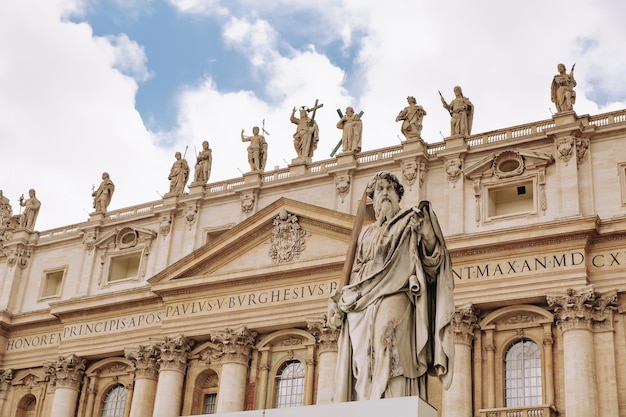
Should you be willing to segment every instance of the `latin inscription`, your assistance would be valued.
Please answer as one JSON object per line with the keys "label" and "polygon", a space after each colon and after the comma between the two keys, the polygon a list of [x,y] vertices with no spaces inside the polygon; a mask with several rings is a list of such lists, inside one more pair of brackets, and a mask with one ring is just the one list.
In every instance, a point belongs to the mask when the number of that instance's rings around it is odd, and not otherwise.
{"label": "latin inscription", "polygon": [[553,254],[508,260],[495,261],[478,264],[463,266],[455,266],[453,261],[453,275],[458,280],[465,280],[489,278],[504,278],[559,269],[559,270],[578,267],[582,265],[587,265],[591,270],[622,267],[626,267],[626,251],[616,251],[596,254],[587,259],[584,253],[580,252],[573,252]]}

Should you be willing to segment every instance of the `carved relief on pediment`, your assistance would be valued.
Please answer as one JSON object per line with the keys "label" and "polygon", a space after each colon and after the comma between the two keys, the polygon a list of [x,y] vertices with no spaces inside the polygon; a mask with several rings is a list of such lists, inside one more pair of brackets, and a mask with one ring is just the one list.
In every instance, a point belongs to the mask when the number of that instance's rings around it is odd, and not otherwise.
{"label": "carved relief on pediment", "polygon": [[270,239],[271,246],[269,252],[270,257],[274,263],[278,263],[289,262],[295,259],[298,259],[300,255],[305,248],[305,237],[307,232],[301,228],[298,217],[282,209],[273,221],[273,226],[272,235]]}

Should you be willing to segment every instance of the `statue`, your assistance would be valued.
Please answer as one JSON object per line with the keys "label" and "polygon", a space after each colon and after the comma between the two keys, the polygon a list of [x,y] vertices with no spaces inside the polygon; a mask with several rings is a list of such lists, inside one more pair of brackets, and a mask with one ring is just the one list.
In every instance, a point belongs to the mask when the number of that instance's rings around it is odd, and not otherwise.
{"label": "statue", "polygon": [[397,122],[402,120],[401,131],[407,140],[421,139],[422,123],[423,117],[427,114],[423,107],[416,104],[416,99],[412,96],[407,97],[408,106],[401,110],[395,120]]}
{"label": "statue", "polygon": [[41,202],[36,198],[34,189],[30,189],[28,193],[29,193],[29,198],[25,200],[23,194],[19,199],[19,206],[24,207],[24,211],[20,218],[20,227],[27,230],[34,230],[34,227],[39,210],[41,206]]}
{"label": "statue", "polygon": [[180,152],[176,152],[175,155],[176,160],[172,166],[168,178],[170,181],[170,186],[169,195],[182,195],[183,193],[189,177],[189,172],[190,170],[187,161],[183,159]]}
{"label": "statue", "polygon": [[455,86],[454,88],[455,98],[448,104],[440,93],[440,98],[444,108],[448,111],[451,117],[451,136],[456,135],[470,136],[473,120],[474,107],[468,98],[464,97],[460,86]]}
{"label": "statue", "polygon": [[248,155],[248,163],[249,161],[251,171],[263,171],[265,168],[267,156],[267,143],[264,137],[258,133],[260,130],[258,126],[254,126],[252,130],[253,132],[253,136],[244,136],[244,128],[241,132],[241,138],[242,142],[251,142],[247,149]]}
{"label": "statue", "polygon": [[3,191],[0,189],[0,229],[8,227],[12,216],[12,208],[10,204],[9,199],[3,195]]}
{"label": "statue", "polygon": [[355,114],[353,107],[347,107],[346,110],[345,115],[341,115],[340,109],[337,110],[340,116],[340,119],[336,126],[338,128],[343,130],[342,135],[342,152],[354,152],[356,153],[361,151],[362,135],[362,122],[359,114]]}
{"label": "statue", "polygon": [[97,190],[92,193],[92,197],[94,197],[93,206],[96,212],[100,212],[105,213],[110,203],[115,189],[114,184],[110,179],[109,175],[106,171],[102,175],[102,181]]}
{"label": "statue", "polygon": [[453,372],[454,348],[452,318],[455,310],[453,296],[454,284],[450,259],[438,221],[428,201],[423,201],[416,207],[401,209],[399,204],[405,190],[395,176],[387,171],[375,175],[366,188],[366,193],[373,201],[376,221],[359,234],[359,217],[362,221],[364,194],[353,234],[357,233],[356,252],[349,251],[344,278],[346,282],[329,299],[328,322],[331,327],[341,327],[338,343],[338,356],[336,373],[335,402],[397,397],[417,395],[426,400],[426,374],[438,376],[446,390],[450,386]]}
{"label": "statue", "polygon": [[206,185],[210,177],[212,165],[212,151],[209,147],[208,141],[202,141],[202,150],[197,154],[196,160],[193,185]]}
{"label": "statue", "polygon": [[[293,136],[294,138],[294,147],[297,153],[299,159],[306,161],[311,159],[317,146],[319,139],[319,131],[317,123],[314,119],[317,108],[322,108],[323,104],[319,104],[317,99],[314,106],[311,110],[302,105],[299,111],[300,118],[295,117],[296,108],[294,106],[289,120],[298,126]],[[312,111],[312,115],[309,119],[308,112]]]}
{"label": "statue", "polygon": [[554,76],[551,86],[551,101],[556,104],[557,112],[572,111],[575,103],[576,94],[574,88],[577,84],[574,78],[574,70],[575,64],[573,65],[569,74],[566,73],[565,65],[561,63],[557,65],[558,74]]}

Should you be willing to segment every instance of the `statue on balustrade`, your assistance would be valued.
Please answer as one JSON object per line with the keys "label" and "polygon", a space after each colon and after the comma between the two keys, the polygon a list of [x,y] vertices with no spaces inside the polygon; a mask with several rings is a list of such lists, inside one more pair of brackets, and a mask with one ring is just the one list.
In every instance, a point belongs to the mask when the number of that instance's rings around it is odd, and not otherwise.
{"label": "statue on balustrade", "polygon": [[8,228],[12,215],[12,208],[10,204],[9,199],[3,195],[3,191],[0,189],[0,229]]}
{"label": "statue on balustrade", "polygon": [[252,130],[253,134],[252,136],[245,136],[243,128],[241,132],[241,138],[242,142],[250,142],[250,143],[247,149],[248,155],[248,160],[251,171],[264,171],[266,165],[268,144],[263,136],[259,134],[260,130],[258,126],[254,126]]}
{"label": "statue on balustrade", "polygon": [[210,177],[212,166],[212,151],[209,147],[209,141],[202,141],[202,150],[198,154],[196,158],[195,170],[194,175],[194,182],[190,185],[206,185]]}
{"label": "statue on balustrade", "polygon": [[353,107],[347,107],[344,115],[340,114],[340,110],[337,110],[341,117],[336,126],[338,128],[343,130],[342,135],[342,152],[353,152],[357,153],[361,151],[362,139],[362,122],[359,114],[355,114]]}
{"label": "statue on balustrade", "polygon": [[453,329],[452,319],[454,312],[453,290],[454,286],[450,257],[436,216],[429,202],[423,201],[418,206],[402,209],[399,205],[405,190],[396,177],[387,171],[375,175],[366,188],[366,196],[372,199],[376,221],[360,232],[366,200],[365,194],[358,211],[342,282],[329,300],[328,323],[333,328],[341,327],[338,343],[338,354],[334,402],[399,397],[417,395],[426,400],[426,381],[429,374],[439,378],[446,390],[451,385],[454,356]]}
{"label": "statue on balustrade", "polygon": [[448,111],[451,117],[451,136],[458,135],[469,136],[471,132],[473,120],[474,106],[468,98],[463,96],[462,90],[460,86],[455,86],[454,89],[455,98],[448,104],[440,93],[440,98],[444,108]]}
{"label": "statue on balustrade", "polygon": [[175,155],[176,160],[173,164],[170,171],[168,178],[170,181],[170,186],[169,195],[174,195],[178,196],[183,194],[186,185],[189,177],[190,170],[187,162],[182,156],[180,152],[176,152]]}
{"label": "statue on balustrade", "polygon": [[556,104],[557,112],[572,111],[575,103],[576,95],[574,88],[577,84],[574,78],[574,65],[568,75],[565,65],[561,63],[557,67],[558,73],[554,77],[551,86],[551,101]]}
{"label": "statue on balustrade", "polygon": [[[314,106],[310,109],[305,106],[300,107],[299,114],[299,118],[295,116],[296,107],[293,107],[290,119],[291,122],[297,125],[296,131],[293,136],[294,140],[294,147],[300,160],[305,161],[309,161],[313,156],[319,140],[319,131],[317,123],[315,119],[316,110],[324,105],[323,104],[319,104],[317,99]],[[311,112],[311,118],[307,113]]]}
{"label": "statue on balustrade", "polygon": [[24,208],[24,210],[20,218],[20,228],[32,231],[34,228],[37,217],[41,206],[41,202],[36,198],[36,193],[34,189],[30,189],[28,193],[29,193],[29,198],[25,199],[23,195],[19,197],[19,205]]}
{"label": "statue on balustrade", "polygon": [[416,104],[416,98],[410,95],[407,99],[408,104],[398,115],[395,120],[397,122],[402,120],[401,131],[407,140],[421,139],[422,124],[423,118],[427,113],[422,106]]}
{"label": "statue on balustrade", "polygon": [[104,172],[102,175],[102,181],[97,190],[92,193],[92,197],[94,197],[93,206],[96,212],[105,213],[111,201],[115,188],[114,183],[112,182],[108,173]]}

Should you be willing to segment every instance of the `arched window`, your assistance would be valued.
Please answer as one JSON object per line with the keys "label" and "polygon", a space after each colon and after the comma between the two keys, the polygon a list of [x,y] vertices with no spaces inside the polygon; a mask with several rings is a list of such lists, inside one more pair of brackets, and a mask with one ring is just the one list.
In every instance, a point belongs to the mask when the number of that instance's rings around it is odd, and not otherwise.
{"label": "arched window", "polygon": [[304,366],[299,360],[293,360],[284,363],[279,370],[276,377],[277,382],[276,397],[276,408],[296,407],[303,405],[304,381]]}
{"label": "arched window", "polygon": [[33,395],[29,394],[24,397],[19,403],[17,408],[16,417],[35,417],[36,409],[36,403],[37,403],[36,399]]}
{"label": "arched window", "polygon": [[524,339],[512,344],[505,354],[505,397],[506,407],[530,406],[542,404],[542,397],[541,356],[539,346],[535,343],[529,340]]}
{"label": "arched window", "polygon": [[101,417],[123,417],[124,415],[125,404],[127,396],[127,389],[123,385],[119,384],[114,386],[108,391],[104,397],[102,408],[102,412]]}

